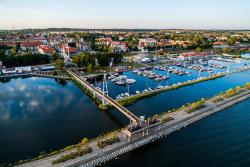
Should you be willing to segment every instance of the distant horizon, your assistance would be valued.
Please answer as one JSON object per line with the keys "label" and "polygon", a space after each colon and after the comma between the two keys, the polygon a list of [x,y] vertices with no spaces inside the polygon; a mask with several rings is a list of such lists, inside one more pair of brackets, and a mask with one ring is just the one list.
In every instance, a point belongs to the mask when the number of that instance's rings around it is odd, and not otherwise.
{"label": "distant horizon", "polygon": [[33,28],[15,29],[0,29],[0,31],[13,31],[30,30],[40,30],[57,29],[65,29],[82,30],[180,30],[197,31],[215,31],[250,31],[250,27],[249,29],[231,29],[213,28],[202,29],[196,28],[83,28],[65,27],[49,27],[47,28]]}
{"label": "distant horizon", "polygon": [[0,29],[4,30],[21,29],[47,29],[47,27],[59,27],[57,28],[71,27],[85,29],[202,29],[243,30],[250,29],[250,17],[249,12],[250,0],[219,0],[202,1],[198,0],[177,0],[173,1],[167,0],[128,0],[124,1],[114,0],[108,0],[104,1],[96,0],[73,0],[69,1],[65,0],[24,0],[0,0],[0,18],[1,22]]}

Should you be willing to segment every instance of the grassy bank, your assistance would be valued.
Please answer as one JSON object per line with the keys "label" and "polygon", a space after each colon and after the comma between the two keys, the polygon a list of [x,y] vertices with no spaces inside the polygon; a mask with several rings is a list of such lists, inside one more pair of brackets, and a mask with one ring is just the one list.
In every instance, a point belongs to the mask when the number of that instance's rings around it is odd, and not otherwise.
{"label": "grassy bank", "polygon": [[99,108],[99,109],[103,110],[107,110],[109,108],[105,105],[103,105],[101,100],[94,96],[95,95],[83,86],[78,81],[73,78],[71,78],[72,82],[76,83],[74,84],[76,85],[88,96],[96,103]]}
{"label": "grassy bank", "polygon": [[92,149],[89,147],[86,147],[82,148],[78,148],[77,151],[72,152],[57,159],[53,161],[52,160],[52,165],[53,165],[65,162],[69,160],[74,159],[76,158],[92,152]]}
{"label": "grassy bank", "polygon": [[109,135],[104,138],[100,138],[99,136],[97,143],[97,146],[101,149],[102,149],[107,146],[108,146],[120,141],[120,139],[118,137],[116,133],[110,133]]}

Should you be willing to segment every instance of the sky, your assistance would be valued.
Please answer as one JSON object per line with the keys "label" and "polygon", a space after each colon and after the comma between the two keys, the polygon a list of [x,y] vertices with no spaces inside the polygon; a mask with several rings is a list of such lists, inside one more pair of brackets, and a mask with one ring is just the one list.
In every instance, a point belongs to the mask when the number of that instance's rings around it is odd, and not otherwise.
{"label": "sky", "polygon": [[250,29],[250,13],[249,15],[250,0],[0,0],[0,29],[14,29],[33,28],[50,28],[54,27],[59,28],[123,28],[133,29],[135,28],[150,29],[227,29]]}

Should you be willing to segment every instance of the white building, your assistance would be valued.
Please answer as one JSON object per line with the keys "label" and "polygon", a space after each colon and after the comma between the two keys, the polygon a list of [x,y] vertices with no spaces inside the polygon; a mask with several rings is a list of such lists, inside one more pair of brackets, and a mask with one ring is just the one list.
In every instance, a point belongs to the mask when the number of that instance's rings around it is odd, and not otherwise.
{"label": "white building", "polygon": [[155,39],[151,38],[142,38],[144,39],[140,39],[139,42],[139,46],[147,46],[152,47],[156,46],[157,42]]}

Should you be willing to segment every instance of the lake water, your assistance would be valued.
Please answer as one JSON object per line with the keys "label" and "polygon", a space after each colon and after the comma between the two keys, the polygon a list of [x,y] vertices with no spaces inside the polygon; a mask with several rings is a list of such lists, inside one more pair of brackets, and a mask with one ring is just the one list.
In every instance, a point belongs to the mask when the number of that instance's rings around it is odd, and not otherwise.
{"label": "lake water", "polygon": [[114,160],[103,166],[108,167],[139,167],[137,166],[150,167],[154,166],[161,167],[171,166],[176,167],[220,167],[224,166],[229,167],[246,167],[250,166],[250,112],[250,99],[249,99],[223,111],[206,118],[191,125],[177,132],[172,133],[162,140],[150,144],[119,157],[118,160]]}
{"label": "lake water", "polygon": [[[38,155],[39,152],[57,149],[79,142],[84,137],[95,137],[102,133],[113,129],[118,128],[127,123],[127,119],[115,110],[110,110],[110,112],[102,112],[96,106],[85,94],[71,82],[58,82],[53,79],[37,78],[13,79],[5,83],[0,83],[0,147],[0,163],[9,162],[23,159],[27,156]],[[245,72],[235,73],[229,76],[210,81],[199,83],[195,85],[181,88],[177,90],[165,92],[150,98],[141,100],[131,106],[126,107],[132,112],[139,116],[142,115],[149,116],[179,107],[189,102],[197,101],[203,97],[210,97],[222,91],[250,82],[250,70]],[[145,149],[143,147],[142,152],[148,147],[151,148],[149,144]],[[245,122],[240,122],[243,127]],[[164,150],[168,150],[168,147],[164,147]],[[139,159],[143,158],[138,155]],[[164,140],[168,141],[168,137]],[[133,163],[132,157],[131,161]]]}
{"label": "lake water", "polygon": [[13,79],[6,83],[0,83],[0,149],[0,163],[14,161],[22,159],[29,155],[30,156],[39,154],[39,152],[58,149],[78,142],[84,137],[95,137],[102,133],[123,126],[108,113],[101,112],[90,99],[90,98],[83,94],[80,89],[71,82],[63,82],[60,84],[53,79],[37,78],[31,77],[33,78],[17,79]]}

